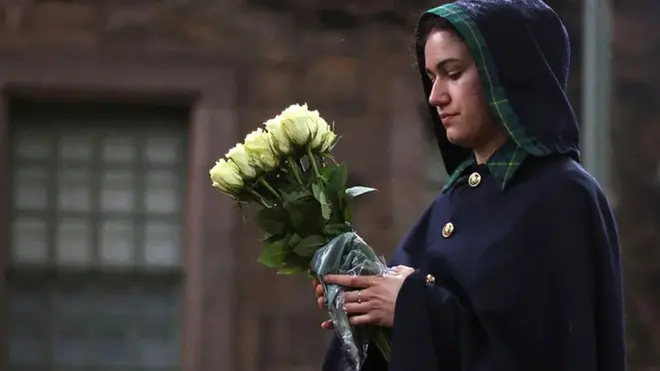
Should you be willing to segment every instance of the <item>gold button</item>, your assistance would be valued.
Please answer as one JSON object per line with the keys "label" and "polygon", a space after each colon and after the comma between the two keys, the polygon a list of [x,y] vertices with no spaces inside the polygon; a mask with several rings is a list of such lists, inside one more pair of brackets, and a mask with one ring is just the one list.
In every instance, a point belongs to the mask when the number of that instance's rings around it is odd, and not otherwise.
{"label": "gold button", "polygon": [[434,276],[430,274],[427,274],[425,281],[426,284],[430,286],[435,284],[436,280]]}
{"label": "gold button", "polygon": [[479,173],[475,172],[471,174],[468,179],[468,182],[471,187],[476,187],[480,184],[481,180],[481,176]]}
{"label": "gold button", "polygon": [[450,222],[449,222],[445,224],[442,230],[442,234],[444,238],[448,238],[449,237],[453,234],[454,230],[454,225]]}

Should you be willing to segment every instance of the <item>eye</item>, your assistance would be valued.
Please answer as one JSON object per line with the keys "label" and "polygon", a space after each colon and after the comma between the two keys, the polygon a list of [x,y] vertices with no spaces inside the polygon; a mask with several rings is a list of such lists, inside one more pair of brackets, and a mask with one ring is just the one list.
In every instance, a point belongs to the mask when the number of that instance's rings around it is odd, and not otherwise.
{"label": "eye", "polygon": [[453,80],[457,80],[458,79],[462,76],[462,72],[452,72],[447,75],[449,79]]}

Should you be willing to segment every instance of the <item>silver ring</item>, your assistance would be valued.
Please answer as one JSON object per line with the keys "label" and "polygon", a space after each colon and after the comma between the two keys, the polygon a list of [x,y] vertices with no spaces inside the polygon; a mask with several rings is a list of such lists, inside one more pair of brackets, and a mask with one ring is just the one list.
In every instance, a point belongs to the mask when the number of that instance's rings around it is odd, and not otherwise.
{"label": "silver ring", "polygon": [[358,290],[358,294],[357,303],[362,303],[361,294],[362,296],[362,291],[360,290]]}

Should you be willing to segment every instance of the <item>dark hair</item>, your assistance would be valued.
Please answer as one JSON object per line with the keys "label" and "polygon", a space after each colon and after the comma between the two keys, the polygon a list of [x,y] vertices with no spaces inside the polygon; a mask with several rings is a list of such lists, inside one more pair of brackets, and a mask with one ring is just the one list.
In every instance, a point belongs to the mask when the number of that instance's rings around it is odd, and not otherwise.
{"label": "dark hair", "polygon": [[427,14],[422,17],[415,32],[415,50],[419,51],[424,49],[427,40],[431,33],[438,31],[449,31],[454,34],[458,38],[463,40],[460,34],[452,24],[444,18],[434,15]]}

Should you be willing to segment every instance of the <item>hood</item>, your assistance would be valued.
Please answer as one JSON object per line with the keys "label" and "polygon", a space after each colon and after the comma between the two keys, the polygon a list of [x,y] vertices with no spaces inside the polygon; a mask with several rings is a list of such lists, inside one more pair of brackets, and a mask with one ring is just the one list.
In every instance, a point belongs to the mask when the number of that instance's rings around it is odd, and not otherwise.
{"label": "hood", "polygon": [[[555,12],[541,0],[461,0],[431,9],[424,13],[420,19],[420,23],[427,17],[442,17],[452,24],[466,43],[479,71],[481,82],[493,115],[506,130],[511,140],[531,156],[543,156],[555,153],[566,154],[579,161],[579,132],[575,115],[565,93],[570,65],[570,45],[566,28]],[[471,155],[471,151],[448,142],[445,131],[435,108],[429,105],[439,147],[447,170],[450,175]],[[424,50],[418,46],[416,54],[427,102],[432,86],[425,72]]]}

